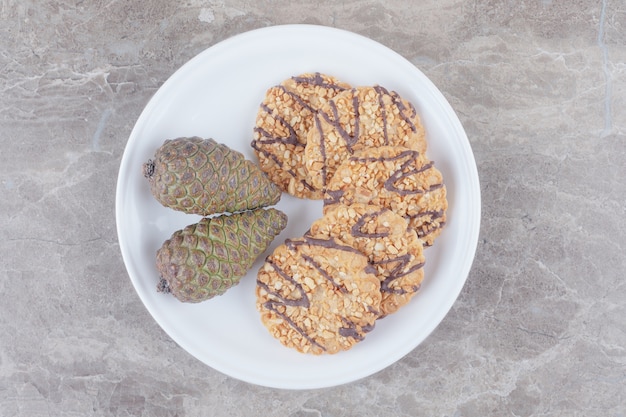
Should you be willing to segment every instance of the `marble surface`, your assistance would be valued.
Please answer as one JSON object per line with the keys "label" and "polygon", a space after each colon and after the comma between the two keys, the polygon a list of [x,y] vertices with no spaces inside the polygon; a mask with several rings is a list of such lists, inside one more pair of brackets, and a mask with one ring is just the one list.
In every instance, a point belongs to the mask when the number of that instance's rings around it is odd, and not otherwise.
{"label": "marble surface", "polygon": [[[1,0],[0,5],[0,249],[0,416],[291,416],[585,416],[622,417],[626,415],[626,220],[626,9],[622,0],[558,0],[293,1],[204,0],[168,1]],[[447,317],[428,339],[397,363],[368,378],[335,388],[300,391],[278,390],[241,383],[202,364],[173,342],[149,315],[131,285],[118,246],[114,208],[117,173],[128,136],[141,110],[159,87],[179,66],[214,43],[251,29],[286,23],[311,23],[346,29],[369,37],[393,49],[415,64],[438,86],[459,115],[473,148],[481,181],[483,218],[476,258],[463,291]]]}

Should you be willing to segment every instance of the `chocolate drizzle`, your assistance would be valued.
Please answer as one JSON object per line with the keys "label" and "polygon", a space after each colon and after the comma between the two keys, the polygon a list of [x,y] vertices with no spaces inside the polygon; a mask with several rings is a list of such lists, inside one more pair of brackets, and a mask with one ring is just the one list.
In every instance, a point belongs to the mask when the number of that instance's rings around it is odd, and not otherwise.
{"label": "chocolate drizzle", "polygon": [[320,110],[314,117],[314,125],[320,139],[319,148],[320,154],[323,162],[321,170],[321,175],[323,187],[326,187],[328,179],[327,176],[327,167],[326,163],[327,157],[325,142],[323,139],[323,131],[319,117]]}
{"label": "chocolate drizzle", "polygon": [[310,302],[303,287],[281,268],[276,265],[269,257],[266,261],[281,277],[295,286],[300,295],[300,298],[291,299],[284,297],[279,293],[273,290],[265,283],[257,279],[257,285],[262,288],[271,296],[277,300],[268,300],[262,305],[267,309],[273,312],[284,320],[310,343],[326,351],[326,349],[309,336],[305,330],[299,326],[286,314],[280,311],[278,307],[285,306],[309,308]]}
{"label": "chocolate drizzle", "polygon": [[340,243],[332,238],[326,239],[316,238],[312,237],[308,232],[299,240],[293,240],[287,239],[285,243],[288,247],[293,248],[297,246],[307,244],[313,246],[318,246],[326,248],[335,249],[362,255],[362,253],[356,249],[350,246]]}
{"label": "chocolate drizzle", "polygon": [[410,102],[409,104],[409,108],[405,105],[398,94],[395,91],[390,93],[394,104],[399,110],[400,114],[403,119],[411,128],[412,132],[416,132],[417,128],[413,121],[417,114],[416,110]]}
{"label": "chocolate drizzle", "polygon": [[[443,228],[445,224],[445,222],[441,222],[436,224],[432,223],[428,224],[425,231],[420,228],[416,229],[418,237],[422,239],[431,234],[439,229]],[[432,244],[428,242],[427,242],[423,244],[425,245],[423,246],[431,246]]]}
{"label": "chocolate drizzle", "polygon": [[[255,127],[255,132],[259,133],[262,139],[252,141],[251,145],[253,149],[262,154],[267,158],[272,160],[275,164],[285,171],[294,178],[298,178],[297,174],[291,167],[286,167],[284,162],[273,153],[269,151],[267,145],[282,144],[303,148],[305,145],[299,141],[296,131],[284,118],[274,112],[266,105],[262,103],[261,108],[262,110],[269,114],[287,128],[289,135],[285,137],[274,136],[266,130],[259,127]],[[309,184],[304,179],[300,181],[307,187],[312,189],[311,185]]]}
{"label": "chocolate drizzle", "polygon": [[[393,172],[384,184],[385,189],[396,193],[403,196],[405,195],[422,194],[431,190],[415,189],[411,190],[401,189],[395,184],[402,180],[426,171],[434,166],[432,161],[418,168],[407,169],[415,162],[411,159],[404,162],[398,170]],[[439,186],[442,184],[436,184]]]}
{"label": "chocolate drizzle", "polygon": [[322,268],[322,265],[310,256],[308,255],[302,255],[303,259],[317,270],[319,274],[325,278],[329,282],[338,290],[343,293],[348,293],[348,290],[343,286],[337,282],[329,275],[327,271]]}
{"label": "chocolate drizzle", "polygon": [[359,340],[359,341],[364,339],[364,336],[360,334],[355,324],[351,323],[346,326],[348,327],[343,327],[339,328],[338,332],[340,336],[348,338],[349,337],[356,339],[354,340]]}
{"label": "chocolate drizzle", "polygon": [[[294,299],[285,297],[265,283],[257,279],[257,285],[266,291],[272,299],[263,303],[263,307],[273,312],[307,340],[311,344],[325,351],[328,350],[308,334],[305,329],[292,320],[287,313],[282,311],[281,307],[310,308],[310,301],[302,285],[291,276],[269,257],[265,260],[281,278],[293,285],[295,289],[292,293],[297,292],[298,296]],[[362,255],[360,251],[350,246],[340,243],[334,239],[325,239],[315,238],[306,233],[301,239],[286,239],[285,244],[290,251],[295,252],[303,245],[315,246],[355,253]],[[353,338],[360,341],[364,338],[364,334],[372,330],[375,325],[360,326],[346,318],[342,318],[343,327],[338,328],[339,335],[348,338]],[[349,290],[343,285],[335,280],[323,267],[321,263],[308,254],[300,253],[300,258],[310,265],[337,290],[344,294],[349,294]],[[373,266],[367,265],[366,272],[374,274]],[[369,307],[369,311],[375,314],[379,313]]]}
{"label": "chocolate drizzle", "polygon": [[362,229],[365,225],[370,219],[374,219],[381,214],[385,210],[381,210],[381,211],[373,213],[368,213],[361,216],[358,220],[351,228],[351,235],[356,238],[360,237],[371,238],[380,238],[389,236],[389,231],[376,233],[363,232]]}
{"label": "chocolate drizzle", "polygon": [[381,283],[381,292],[387,293],[402,294],[413,293],[419,291],[419,286],[417,285],[412,286],[410,291],[400,288],[392,288],[391,286],[393,282],[423,268],[424,262],[417,263],[408,268],[407,267],[413,258],[409,253],[398,257],[382,261],[376,262],[376,264],[381,265],[391,264],[397,262],[399,263],[393,268],[389,274]]}
{"label": "chocolate drizzle", "polygon": [[[273,110],[263,102],[259,108],[286,128],[288,132],[288,136],[284,137],[272,135],[270,132],[260,127],[255,127],[254,131],[260,135],[260,139],[252,141],[251,146],[258,152],[274,162],[278,167],[286,172],[292,177],[298,180],[308,191],[316,191],[316,188],[311,185],[306,179],[302,178],[289,166],[282,160],[273,153],[267,150],[268,145],[280,144],[289,145],[303,150],[306,145],[306,137],[299,139],[298,134],[290,122],[283,117],[278,110]],[[296,76],[291,79],[298,84],[310,85],[334,90],[338,92],[347,88],[327,82],[319,72],[317,72],[311,76]],[[281,90],[283,94],[290,96],[296,103],[314,115],[317,115],[317,110],[297,93],[292,91],[283,85],[276,85],[274,88]]]}
{"label": "chocolate drizzle", "polygon": [[[251,145],[253,149],[262,154],[267,158],[272,160],[275,164],[284,169],[284,165],[282,161],[273,153],[269,152],[265,149],[259,146],[257,141],[252,141]],[[295,172],[291,169],[286,170],[291,176],[295,177],[296,176]],[[264,143],[268,143],[271,141],[264,141]],[[276,143],[279,140],[275,140]]]}
{"label": "chocolate drizzle", "polygon": [[[384,188],[388,191],[396,193],[402,196],[422,194],[434,191],[443,187],[443,183],[432,184],[427,189],[414,189],[410,190],[398,188],[397,183],[404,179],[423,173],[434,167],[434,162],[430,161],[418,167],[411,167],[419,157],[419,151],[407,149],[391,157],[380,156],[380,157],[367,157],[350,156],[349,161],[364,165],[368,165],[373,163],[390,162],[406,159],[399,168],[391,173],[384,183]],[[342,190],[327,190],[326,195],[325,204],[331,204],[338,203],[344,194]]]}
{"label": "chocolate drizzle", "polygon": [[[425,266],[423,262],[410,264],[416,259],[412,254],[408,253],[393,258],[377,261],[371,261],[370,264],[374,273],[379,276],[376,266],[386,266],[387,272],[384,274],[385,278],[381,283],[381,292],[387,293],[404,294],[417,291],[420,286],[413,286],[410,291],[400,288],[392,288],[392,283],[397,280],[411,274]],[[365,238],[370,239],[383,238],[390,235],[390,231],[384,232],[370,233],[361,231],[363,227],[370,219],[374,219],[388,209],[384,209],[371,213],[367,213],[360,216],[350,229],[350,235],[354,238]]]}
{"label": "chocolate drizzle", "polygon": [[306,339],[311,344],[318,347],[324,351],[326,351],[325,347],[321,345],[308,335],[306,331],[295,323],[288,315],[279,311],[276,306],[280,305],[280,303],[271,301],[267,301],[267,302],[263,304],[265,308],[273,312],[277,315],[283,319],[294,329]]}
{"label": "chocolate drizzle", "polygon": [[337,90],[342,91],[347,88],[334,84],[325,81],[320,72],[316,72],[313,76],[295,76],[291,77],[296,83],[301,84],[307,84],[324,88]]}
{"label": "chocolate drizzle", "polygon": [[[349,152],[353,153],[353,146],[357,143],[359,136],[359,104],[358,97],[354,94],[352,100],[353,114],[355,118],[354,132],[351,134],[341,125],[339,114],[335,101],[329,101],[329,105],[331,113],[330,115],[322,110],[318,111],[318,114],[337,131],[343,140]],[[322,130],[320,128],[320,134],[321,142],[324,142],[324,138]]]}
{"label": "chocolate drizzle", "polygon": [[358,140],[360,132],[360,116],[359,107],[360,109],[358,97],[355,93],[352,99],[352,103],[354,114],[354,130],[352,140],[347,142],[349,152],[352,153],[354,146]]}
{"label": "chocolate drizzle", "polygon": [[444,213],[444,210],[434,210],[430,211],[425,211],[417,213],[418,214],[408,216],[409,218],[414,219],[426,217],[430,217],[431,221],[434,221],[443,217]]}
{"label": "chocolate drizzle", "polygon": [[[427,236],[437,231],[445,226],[446,222],[441,220],[444,216],[444,210],[434,210],[430,211],[426,211],[407,216],[409,219],[413,220],[420,219],[421,221],[418,227],[415,228],[418,238],[423,239]],[[430,246],[433,244],[426,242],[423,244],[426,246]]]}
{"label": "chocolate drizzle", "polygon": [[265,104],[261,104],[261,109],[265,111],[269,115],[286,127],[290,134],[286,137],[276,137],[271,135],[270,133],[263,129],[255,126],[255,131],[261,134],[264,138],[262,142],[265,144],[271,144],[280,143],[287,144],[295,146],[305,146],[298,139],[297,133],[291,124],[283,117],[275,112]]}
{"label": "chocolate drizzle", "polygon": [[367,164],[378,162],[394,161],[409,157],[411,160],[419,158],[419,152],[415,150],[407,149],[395,155],[390,157],[384,156],[375,157],[371,156],[366,156],[362,157],[354,156],[350,157],[350,160],[358,163]]}
{"label": "chocolate drizzle", "polygon": [[328,205],[336,204],[340,203],[344,195],[344,191],[340,189],[341,190],[331,190],[327,189],[325,194],[324,203],[325,206]]}
{"label": "chocolate drizzle", "polygon": [[[327,111],[318,110],[317,115],[332,127],[342,139],[349,154],[355,153],[355,148],[359,141],[361,133],[361,119],[360,110],[362,104],[358,94],[359,92],[357,88],[351,88],[352,102],[350,112],[354,125],[352,134],[348,132],[349,125],[345,127],[341,122],[337,103],[333,100],[329,101]],[[378,107],[382,121],[382,143],[379,145],[392,145],[389,129],[390,124],[388,120],[388,107],[391,105],[399,110],[399,115],[410,128],[413,133],[417,132],[417,127],[412,119],[416,117],[416,112],[414,107],[409,102],[408,107],[396,92],[390,92],[382,86],[375,86],[373,89],[377,96],[377,101]],[[328,182],[326,168],[328,157],[325,147],[325,140],[324,129],[318,124],[319,120],[316,122],[318,134],[320,138],[320,151],[323,164],[323,174],[322,179],[324,188]],[[391,104],[384,102],[387,95],[391,100]]]}
{"label": "chocolate drizzle", "polygon": [[375,324],[367,325],[363,326],[359,326],[355,323],[345,318],[342,318],[343,327],[339,328],[338,333],[342,336],[348,338],[352,338],[358,341],[360,341],[364,339],[366,333],[367,333],[374,329]]}
{"label": "chocolate drizzle", "polygon": [[287,306],[300,307],[308,308],[310,306],[310,302],[305,291],[300,283],[296,281],[281,268],[274,263],[270,258],[265,261],[284,279],[295,286],[296,290],[300,294],[300,298],[293,298],[289,299],[282,296],[278,293],[269,288],[266,284],[258,281],[259,285],[265,289],[270,294],[280,300],[280,304]]}
{"label": "chocolate drizzle", "polygon": [[384,102],[383,95],[388,94],[387,90],[380,86],[376,86],[374,89],[378,95],[378,103],[380,107],[381,111],[381,117],[383,121],[383,129],[384,145],[389,145],[389,139],[387,127],[388,123],[387,122],[387,116]]}

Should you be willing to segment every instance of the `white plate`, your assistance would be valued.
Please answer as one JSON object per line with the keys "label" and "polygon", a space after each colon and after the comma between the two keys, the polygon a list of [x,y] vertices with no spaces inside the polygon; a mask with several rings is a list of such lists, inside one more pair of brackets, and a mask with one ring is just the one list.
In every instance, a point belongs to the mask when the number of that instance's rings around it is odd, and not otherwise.
{"label": "white plate", "polygon": [[[130,136],[122,159],[117,186],[116,216],[120,248],[132,283],[149,312],[169,336],[196,358],[224,374],[252,383],[272,387],[298,389],[326,387],[350,382],[372,374],[397,361],[421,343],[439,324],[458,297],[471,267],[478,239],[480,218],[480,194],[478,176],[471,148],[461,124],[451,107],[436,87],[413,65],[398,54],[376,42],[356,34],[326,27],[303,25],[287,25],[255,30],[232,37],[202,52],[174,73],[154,95],[139,118]],[[352,349],[335,355],[311,356],[284,347],[265,330],[254,307],[256,271],[267,254],[262,255],[242,282],[224,295],[200,304],[185,304],[156,291],[158,275],[155,265],[155,252],[174,231],[197,221],[199,217],[180,213],[163,207],[151,196],[141,168],[165,139],[193,135],[215,138],[255,160],[250,144],[257,110],[267,89],[293,75],[316,71],[327,73],[355,85],[379,84],[397,92],[414,103],[423,120],[429,140],[428,155],[443,174],[449,197],[448,224],[434,246],[426,250],[426,276],[420,293],[397,313],[379,321],[367,338]],[[285,194],[277,206],[289,216],[288,226],[274,242],[268,252],[289,237],[301,236],[321,213],[321,203],[296,199]]]}

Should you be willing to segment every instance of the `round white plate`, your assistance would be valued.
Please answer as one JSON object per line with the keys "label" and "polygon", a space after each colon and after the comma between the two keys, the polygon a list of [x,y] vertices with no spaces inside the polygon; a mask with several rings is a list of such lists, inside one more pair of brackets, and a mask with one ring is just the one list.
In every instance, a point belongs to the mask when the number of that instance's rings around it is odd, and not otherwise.
{"label": "round white plate", "polygon": [[[117,231],[122,255],[133,285],[149,312],[169,336],[196,358],[218,371],[241,380],[270,387],[297,389],[326,387],[350,382],[372,374],[397,361],[421,343],[439,324],[458,297],[471,267],[478,239],[480,218],[480,195],[478,175],[470,145],[460,122],[447,101],[426,76],[401,56],[377,42],[353,33],[326,27],[305,25],[287,25],[255,30],[232,37],[205,50],[176,71],[155,94],[140,116],[128,140],[119,172],[116,200]],[[255,307],[255,290],[256,273],[266,255],[287,238],[301,236],[321,213],[321,202],[296,199],[285,194],[277,206],[289,216],[288,226],[239,284],[224,295],[199,304],[186,304],[155,290],[159,278],[155,265],[155,252],[174,231],[199,220],[198,216],[185,214],[163,207],[151,196],[146,179],[142,175],[142,166],[165,139],[186,136],[212,137],[256,160],[250,145],[257,110],[267,89],[291,76],[316,71],[332,75],[355,86],[378,84],[395,91],[412,102],[421,116],[427,132],[429,144],[428,155],[443,174],[449,198],[448,224],[434,246],[426,249],[426,274],[420,293],[400,311],[379,321],[367,338],[352,349],[335,355],[311,356],[282,346],[263,326]]]}

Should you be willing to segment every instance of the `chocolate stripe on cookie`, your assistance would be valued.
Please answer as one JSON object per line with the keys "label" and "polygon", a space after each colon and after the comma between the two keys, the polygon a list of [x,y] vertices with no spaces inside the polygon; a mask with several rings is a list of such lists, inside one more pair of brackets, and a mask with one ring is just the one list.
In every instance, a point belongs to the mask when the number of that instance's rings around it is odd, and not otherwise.
{"label": "chocolate stripe on cookie", "polygon": [[[274,153],[270,151],[272,149],[266,146],[268,145],[283,144],[297,147],[304,148],[306,144],[299,141],[295,129],[284,118],[277,114],[273,114],[273,111],[266,105],[262,103],[261,108],[288,129],[289,136],[285,137],[279,137],[271,135],[268,131],[262,128],[255,127],[254,131],[259,133],[262,139],[252,141],[251,146],[255,151],[263,155],[267,158],[272,160],[278,167],[286,172],[295,179],[298,179],[298,175],[293,169],[285,164],[285,160],[281,159]],[[304,187],[310,191],[315,191],[314,187],[305,179],[299,179],[299,181]]]}
{"label": "chocolate stripe on cookie", "polygon": [[[294,178],[298,178],[296,172],[291,168],[287,168],[281,159],[280,159],[273,153],[257,145],[257,141],[253,141],[251,144],[252,148],[259,153],[264,155],[267,158],[272,160],[278,167],[282,169]],[[313,190],[313,188],[305,179],[299,180],[304,186],[310,190]],[[264,140],[264,144],[269,143],[276,143],[281,142],[280,138],[276,138],[275,140],[265,141]]]}
{"label": "chocolate stripe on cookie", "polygon": [[[282,252],[276,260],[269,255],[265,264],[271,267],[271,272],[277,280],[275,284],[265,283],[263,279],[257,279],[257,285],[265,295],[265,299],[260,305],[274,317],[283,321],[276,326],[281,335],[296,334],[317,353],[327,352],[334,353],[339,349],[347,349],[354,343],[363,340],[366,333],[372,329],[375,321],[379,314],[372,305],[363,305],[352,297],[352,287],[347,288],[340,277],[335,275],[334,263],[326,264],[325,254],[329,248],[335,251],[333,255],[350,260],[354,254],[359,254],[362,260],[357,269],[346,272],[360,273],[363,278],[362,271],[371,268],[362,254],[354,248],[332,239],[314,238],[309,235],[295,239],[287,239],[280,248]],[[326,331],[323,336],[318,327],[320,321],[315,315],[321,306],[316,296],[317,292],[310,292],[310,285],[302,281],[311,280],[319,285],[319,289],[335,296],[352,301],[354,308],[365,310],[362,314],[371,314],[371,320],[363,320],[363,315],[341,317],[343,310],[338,312],[332,309],[326,310],[321,313],[330,320],[342,320],[336,325],[331,325],[330,333],[335,332],[334,336],[352,340],[339,342],[330,340]],[[375,301],[379,284],[372,272],[371,280],[377,287],[364,290],[372,292],[371,296]],[[302,351],[304,345],[298,342],[291,346]],[[289,345],[289,341],[278,338],[283,343]],[[269,328],[274,329],[274,324],[266,324]],[[270,269],[264,269],[269,274]]]}
{"label": "chocolate stripe on cookie", "polygon": [[416,292],[419,290],[419,286],[413,285],[411,292],[400,288],[391,288],[391,285],[394,281],[404,277],[424,267],[424,262],[414,264],[410,268],[406,268],[412,259],[411,255],[407,254],[406,255],[377,262],[375,263],[380,265],[391,264],[398,262],[398,266],[394,267],[389,276],[385,278],[381,284],[381,292],[400,294],[406,294],[412,292]]}
{"label": "chocolate stripe on cookie", "polygon": [[309,234],[305,234],[302,241],[293,241],[289,239],[284,243],[290,248],[300,245],[308,244],[312,246],[319,246],[321,247],[335,249],[353,253],[362,255],[362,253],[353,247],[346,245],[338,243],[338,241],[333,238],[327,239],[314,238]]}
{"label": "chocolate stripe on cookie", "polygon": [[[422,238],[444,227],[446,223],[444,222],[440,222],[438,223],[430,223],[426,224],[421,227],[416,229],[417,234],[419,238]],[[431,246],[431,244],[425,242],[425,246]]]}
{"label": "chocolate stripe on cookie", "polygon": [[288,299],[284,297],[277,292],[271,289],[268,285],[257,279],[257,285],[262,288],[271,296],[277,298],[277,300],[266,301],[263,305],[264,307],[273,312],[284,320],[295,330],[299,333],[310,343],[325,351],[327,349],[315,341],[304,329],[299,326],[286,314],[280,311],[278,307],[282,306],[299,307],[309,308],[310,302],[302,285],[295,280],[281,268],[278,267],[271,259],[267,259],[266,262],[271,265],[275,272],[284,279],[294,285],[300,294],[301,297],[296,299]]}
{"label": "chocolate stripe on cookie", "polygon": [[432,161],[422,166],[422,167],[410,169],[405,172],[405,170],[415,162],[411,159],[403,163],[399,169],[391,173],[390,177],[385,181],[384,186],[387,190],[398,193],[399,195],[422,194],[426,192],[432,191],[444,185],[441,183],[431,185],[427,190],[419,189],[408,190],[399,188],[396,184],[402,180],[426,171],[434,166]]}
{"label": "chocolate stripe on cookie", "polygon": [[409,157],[413,160],[418,158],[420,154],[418,151],[410,149],[406,149],[401,152],[391,157],[387,157],[379,156],[381,157],[365,156],[350,156],[350,161],[361,163],[372,163],[379,162],[394,161],[402,159]]}
{"label": "chocolate stripe on cookie", "polygon": [[327,271],[323,269],[321,264],[316,261],[311,256],[307,255],[302,255],[302,258],[316,269],[320,274],[322,276],[328,281],[336,288],[343,293],[348,293],[348,290],[337,282],[329,275]]}
{"label": "chocolate stripe on cookie", "polygon": [[322,128],[319,116],[322,112],[318,111],[314,117],[314,125],[321,139],[319,145],[320,154],[323,162],[321,169],[321,177],[323,181],[323,186],[326,186],[328,181],[327,174],[327,163],[326,165],[327,155],[326,148],[324,139],[323,128]]}
{"label": "chocolate stripe on cookie", "polygon": [[308,342],[326,352],[326,348],[315,341],[312,337],[308,335],[308,333],[294,322],[290,317],[283,313],[282,313],[275,308],[274,305],[268,306],[269,302],[265,303],[265,307],[272,311],[287,322],[289,325],[305,338]]}
{"label": "chocolate stripe on cookie", "polygon": [[[276,308],[282,304],[278,302],[268,301],[262,305],[266,308],[273,312],[284,320],[295,330],[307,340],[308,342],[326,352],[326,348],[318,343],[303,329],[294,322],[287,314],[283,313]],[[261,286],[264,288],[267,286]]]}
{"label": "chocolate stripe on cookie", "polygon": [[299,307],[309,308],[310,302],[303,287],[281,268],[276,265],[271,259],[267,259],[266,261],[281,277],[295,286],[301,297],[297,299],[288,299],[284,297],[277,292],[271,289],[268,285],[257,279],[257,285],[262,288],[271,296],[278,299],[266,301],[263,305],[264,307],[278,315],[300,334],[310,343],[317,346],[323,350],[327,350],[323,346],[319,345],[315,340],[308,335],[306,331],[299,326],[286,314],[280,311],[278,307],[282,306]]}
{"label": "chocolate stripe on cookie", "polygon": [[267,259],[266,261],[281,277],[295,286],[301,297],[293,299],[287,299],[283,297],[278,293],[269,288],[266,284],[258,280],[257,279],[257,283],[262,287],[270,294],[279,299],[281,304],[288,306],[301,307],[308,308],[310,305],[310,301],[307,296],[306,293],[301,284],[296,281],[288,274],[281,268],[276,265],[271,259]]}
{"label": "chocolate stripe on cookie", "polygon": [[432,221],[443,217],[445,211],[441,210],[434,210],[432,211],[427,211],[418,213],[414,215],[407,215],[408,218],[414,219],[426,217],[430,217]]}
{"label": "chocolate stripe on cookie", "polygon": [[308,110],[312,113],[316,113],[316,109],[302,99],[301,96],[287,89],[284,86],[280,85],[275,87],[275,88],[279,89],[294,99],[299,105]]}
{"label": "chocolate stripe on cookie", "polygon": [[361,216],[357,221],[351,228],[351,235],[356,238],[360,237],[371,238],[381,238],[386,237],[390,235],[389,231],[385,232],[375,233],[363,232],[362,228],[370,219],[374,219],[383,213],[384,210],[373,213],[367,213]]}
{"label": "chocolate stripe on cookie", "polygon": [[[355,118],[353,134],[348,133],[346,129],[341,125],[339,113],[335,102],[330,100],[329,104],[332,116],[321,110],[317,111],[319,115],[336,130],[344,141],[349,152],[353,152],[352,148],[359,139],[359,99],[355,92],[352,99],[353,114]],[[324,134],[321,126],[318,128],[322,144],[324,141]]]}
{"label": "chocolate stripe on cookie", "polygon": [[344,190],[338,189],[340,190],[326,190],[325,197],[323,201],[324,205],[326,206],[330,205],[339,204],[344,194]]}
{"label": "chocolate stripe on cookie", "polygon": [[380,107],[381,111],[381,115],[383,123],[382,122],[383,131],[384,145],[389,145],[389,138],[387,126],[388,125],[387,120],[387,113],[385,108],[385,104],[383,99],[383,95],[388,94],[387,90],[380,86],[375,86],[374,89],[378,96],[378,103]]}
{"label": "chocolate stripe on cookie", "polygon": [[[413,105],[409,102],[409,107],[406,106],[397,92],[388,90],[381,86],[373,86],[379,97],[379,103],[381,107],[383,114],[383,118],[386,127],[386,112],[384,108],[383,96],[389,96],[392,101],[394,106],[398,108],[400,116],[410,127],[413,132],[417,132],[417,126],[413,123],[412,119],[416,117],[417,113]],[[410,113],[407,117],[407,111],[410,111]],[[387,140],[387,137],[384,138]]]}
{"label": "chocolate stripe on cookie", "polygon": [[[408,218],[412,220],[419,219],[424,219],[419,227],[415,228],[417,235],[421,239],[435,232],[439,229],[441,229],[446,225],[446,221],[441,221],[440,219],[444,218],[444,214],[445,214],[443,210],[435,210],[431,211],[428,211],[417,213],[413,215],[407,215]],[[425,241],[425,246],[431,246],[433,245]]]}
{"label": "chocolate stripe on cookie", "polygon": [[[279,167],[284,168],[284,165],[282,161],[274,154],[264,149],[257,145],[258,141],[254,141],[250,144],[256,151],[261,153],[266,157],[272,159]],[[281,141],[280,139],[275,139],[268,141],[262,141],[265,143],[277,143]],[[293,171],[291,169],[287,171],[293,175]],[[258,131],[261,132],[261,130]]]}
{"label": "chocolate stripe on cookie", "polygon": [[354,339],[359,341],[364,340],[365,336],[364,333],[367,333],[373,330],[375,326],[375,323],[370,326],[358,326],[353,322],[345,318],[342,318],[342,322],[344,325],[344,327],[339,328],[339,335],[346,337],[350,337]]}
{"label": "chocolate stripe on cookie", "polygon": [[[392,172],[384,183],[384,188],[400,195],[421,194],[433,191],[443,187],[443,183],[432,184],[426,189],[421,189],[407,190],[398,188],[395,184],[406,178],[425,172],[434,167],[434,162],[431,161],[419,167],[407,170],[415,161],[419,156],[419,152],[414,150],[407,149],[392,157],[349,157],[350,161],[364,164],[380,162],[393,161],[401,160],[407,158],[407,159],[397,170]],[[331,195],[331,202],[341,197],[341,195],[335,196]]]}
{"label": "chocolate stripe on cookie", "polygon": [[[349,134],[340,123],[340,119],[336,105],[334,101],[329,102],[332,114],[332,116],[320,110],[319,112],[324,118],[340,135],[344,141],[349,152],[352,153],[354,146],[358,141],[360,136],[360,109],[362,100],[359,100],[357,88],[352,88],[352,110],[354,118],[354,130],[353,134]],[[388,129],[387,111],[383,96],[389,96],[395,106],[399,109],[401,117],[409,126],[413,132],[417,132],[417,128],[410,118],[416,116],[415,109],[411,106],[411,112],[410,116],[405,115],[407,108],[402,102],[398,94],[394,92],[391,93],[381,86],[375,86],[374,89],[378,97],[377,98],[381,113],[383,133],[383,145],[390,145],[390,139]],[[324,137],[320,131],[320,137]]]}
{"label": "chocolate stripe on cookie", "polygon": [[336,95],[349,88],[350,85],[318,72],[314,74],[307,73],[291,77],[268,89],[257,113],[252,146],[259,160],[261,168],[283,191],[300,198],[322,199],[323,195],[319,186],[311,182],[304,166],[303,155],[305,151],[308,132],[312,130],[318,107]]}
{"label": "chocolate stripe on cookie", "polygon": [[[285,119],[270,108],[265,104],[261,104],[261,108],[269,115],[282,124],[289,132],[289,136],[285,137],[279,137],[273,136],[268,132],[264,129],[257,127],[253,129],[265,138],[261,141],[265,144],[274,144],[279,143],[292,145],[296,146],[300,146],[304,147],[305,146],[298,141],[297,133],[291,124]],[[256,139],[253,144],[258,141]]]}
{"label": "chocolate stripe on cookie", "polygon": [[[306,245],[315,246],[332,249],[339,250],[356,254],[363,256],[363,253],[357,249],[351,246],[339,243],[336,239],[332,238],[326,239],[315,238],[310,235],[308,230],[301,239],[296,241],[289,239],[285,240],[285,245],[291,250],[295,250],[296,246]],[[375,269],[370,265],[369,265],[363,269],[367,274],[376,274]]]}
{"label": "chocolate stripe on cookie", "polygon": [[326,82],[320,73],[316,72],[313,77],[295,76],[291,77],[296,83],[303,84],[308,84],[325,88],[333,89],[338,91],[342,91],[346,89],[346,88],[338,85]]}
{"label": "chocolate stripe on cookie", "polygon": [[[406,106],[397,92],[393,91],[389,92],[382,87],[378,87],[391,97],[394,104],[400,111],[400,115],[404,121],[408,124],[413,132],[417,132],[417,128],[412,119],[416,118],[417,113],[416,110],[411,102],[408,102],[409,107]],[[407,116],[407,110],[410,110],[410,114]]]}

